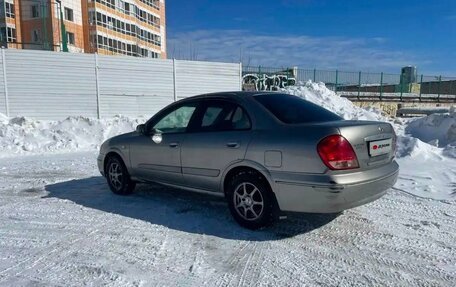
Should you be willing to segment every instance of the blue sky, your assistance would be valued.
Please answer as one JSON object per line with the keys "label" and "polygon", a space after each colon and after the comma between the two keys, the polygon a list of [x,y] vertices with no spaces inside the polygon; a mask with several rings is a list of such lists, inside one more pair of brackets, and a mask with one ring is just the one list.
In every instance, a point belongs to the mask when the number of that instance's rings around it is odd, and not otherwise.
{"label": "blue sky", "polygon": [[456,0],[401,0],[361,0],[357,1],[329,0],[283,0],[269,1],[251,0],[247,1],[211,0],[167,0],[167,21],[168,53],[170,58],[238,62],[240,58],[244,64],[278,67],[295,66],[302,68],[335,69],[354,71],[361,70],[366,71],[399,73],[401,66],[416,65],[420,74],[456,76]]}

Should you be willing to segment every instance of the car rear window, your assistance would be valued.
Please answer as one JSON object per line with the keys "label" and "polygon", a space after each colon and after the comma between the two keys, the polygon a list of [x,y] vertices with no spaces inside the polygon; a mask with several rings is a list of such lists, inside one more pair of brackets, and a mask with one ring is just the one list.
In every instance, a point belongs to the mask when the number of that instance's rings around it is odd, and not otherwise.
{"label": "car rear window", "polygon": [[317,105],[296,96],[285,94],[262,94],[254,96],[255,100],[257,101],[273,114],[274,116],[282,122],[289,124],[295,124],[315,122],[325,122],[338,120],[342,120],[342,118],[335,114]]}

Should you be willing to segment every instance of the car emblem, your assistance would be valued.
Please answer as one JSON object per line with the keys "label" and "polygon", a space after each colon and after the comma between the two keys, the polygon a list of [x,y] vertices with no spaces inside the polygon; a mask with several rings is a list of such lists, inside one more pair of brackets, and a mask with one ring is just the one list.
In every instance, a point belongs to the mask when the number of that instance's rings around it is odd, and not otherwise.
{"label": "car emblem", "polygon": [[385,130],[380,126],[379,125],[378,129],[381,133],[382,132]]}

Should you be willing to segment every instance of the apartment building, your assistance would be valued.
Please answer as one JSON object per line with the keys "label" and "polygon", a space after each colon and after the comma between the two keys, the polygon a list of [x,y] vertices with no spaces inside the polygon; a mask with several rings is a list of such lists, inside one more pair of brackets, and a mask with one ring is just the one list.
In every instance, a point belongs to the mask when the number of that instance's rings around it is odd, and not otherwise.
{"label": "apartment building", "polygon": [[16,32],[21,30],[21,21],[19,7],[20,6],[16,5],[14,0],[0,0],[0,41],[2,47],[14,48],[18,48],[17,43],[22,41],[21,34]]}
{"label": "apartment building", "polygon": [[32,49],[92,53],[158,58],[166,58],[166,33],[165,0],[0,0],[0,41],[2,46],[7,48]]}

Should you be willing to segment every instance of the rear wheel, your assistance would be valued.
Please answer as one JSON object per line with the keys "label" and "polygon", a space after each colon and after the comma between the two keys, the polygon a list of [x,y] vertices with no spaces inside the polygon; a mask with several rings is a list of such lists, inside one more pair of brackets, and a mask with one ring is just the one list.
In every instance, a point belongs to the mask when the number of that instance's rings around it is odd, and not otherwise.
{"label": "rear wheel", "polygon": [[256,229],[272,225],[278,217],[278,210],[275,198],[266,181],[262,176],[255,172],[243,172],[238,173],[232,178],[227,190],[226,196],[227,198],[230,211],[235,220],[242,226],[251,229]]}
{"label": "rear wheel", "polygon": [[105,171],[107,181],[110,188],[113,193],[121,195],[127,195],[133,193],[134,189],[135,189],[136,183],[132,181],[128,173],[126,166],[120,158],[116,156],[110,156],[107,160],[106,169],[106,173]]}

